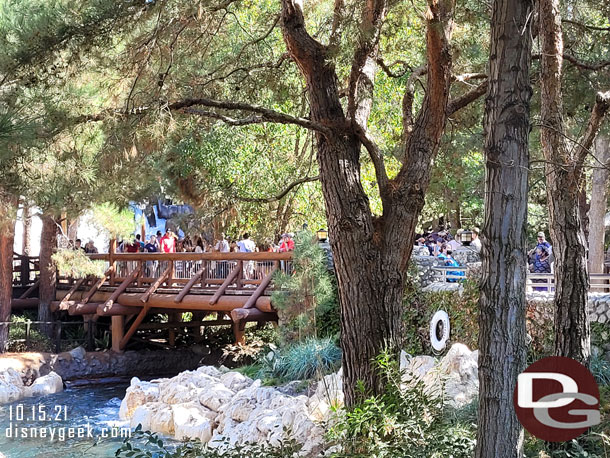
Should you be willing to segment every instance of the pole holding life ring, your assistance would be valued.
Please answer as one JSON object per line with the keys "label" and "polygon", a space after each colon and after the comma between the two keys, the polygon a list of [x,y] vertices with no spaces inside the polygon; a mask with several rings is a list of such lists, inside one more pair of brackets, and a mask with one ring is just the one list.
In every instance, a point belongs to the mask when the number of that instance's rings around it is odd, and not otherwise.
{"label": "pole holding life ring", "polygon": [[446,346],[449,339],[450,331],[450,326],[448,314],[443,310],[438,310],[433,316],[430,323],[430,339],[433,349],[437,351],[442,351]]}

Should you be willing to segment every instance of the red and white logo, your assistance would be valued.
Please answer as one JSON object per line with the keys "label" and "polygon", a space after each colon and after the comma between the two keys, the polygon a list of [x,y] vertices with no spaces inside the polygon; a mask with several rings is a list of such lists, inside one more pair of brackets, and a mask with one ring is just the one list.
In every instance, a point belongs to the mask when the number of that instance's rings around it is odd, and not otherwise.
{"label": "red and white logo", "polygon": [[567,357],[548,357],[535,362],[519,375],[515,389],[513,399],[517,417],[526,430],[542,440],[553,442],[562,442],[571,440],[582,434],[589,428],[600,423],[599,401],[600,397],[599,389],[591,372],[584,366],[575,360]]}

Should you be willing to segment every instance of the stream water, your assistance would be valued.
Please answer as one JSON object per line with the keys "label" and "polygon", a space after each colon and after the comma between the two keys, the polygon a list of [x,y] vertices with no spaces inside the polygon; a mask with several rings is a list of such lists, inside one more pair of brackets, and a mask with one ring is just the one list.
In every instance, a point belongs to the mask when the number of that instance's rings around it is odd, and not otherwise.
{"label": "stream water", "polygon": [[128,383],[91,385],[68,388],[60,393],[39,398],[27,398],[14,403],[0,406],[0,451],[9,458],[40,458],[59,457],[63,458],[88,457],[112,457],[124,439],[119,436],[127,434],[128,424],[118,421],[118,411]]}

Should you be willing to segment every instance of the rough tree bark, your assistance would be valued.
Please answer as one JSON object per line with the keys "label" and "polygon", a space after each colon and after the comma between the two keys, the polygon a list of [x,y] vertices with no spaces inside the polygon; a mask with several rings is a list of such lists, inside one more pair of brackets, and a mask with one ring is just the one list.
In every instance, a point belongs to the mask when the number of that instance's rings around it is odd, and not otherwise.
{"label": "rough tree bark", "polygon": [[605,236],[605,215],[607,210],[608,188],[608,181],[610,177],[610,170],[602,167],[602,164],[606,165],[610,164],[610,137],[599,134],[595,141],[595,155],[597,159],[594,164],[597,168],[592,171],[592,185],[589,216],[589,270],[593,273],[603,273],[605,256],[604,246]]}
{"label": "rough tree bark", "polygon": [[[409,125],[410,135],[404,136],[403,157],[408,158],[395,179],[389,181],[383,162],[383,156],[366,132],[366,124],[372,103],[373,79],[380,29],[387,10],[387,1],[368,0],[363,8],[359,44],[354,54],[348,89],[348,105],[345,113],[340,101],[337,76],[327,48],[307,34],[300,2],[293,0],[282,0],[282,30],[289,53],[300,69],[307,83],[312,121],[325,127],[324,131],[317,130],[317,155],[331,241],[334,253],[341,309],[341,342],[343,351],[344,391],[348,407],[354,405],[361,398],[355,386],[361,380],[369,393],[379,393],[383,388],[383,379],[378,374],[372,362],[384,348],[396,353],[402,344],[402,302],[404,275],[413,245],[411,240],[429,182],[431,161],[437,151],[446,120],[450,80],[451,59],[449,45],[452,23],[453,1],[428,0],[427,54],[428,64],[427,90],[418,117]],[[375,167],[383,208],[382,217],[373,217],[366,194],[360,180],[360,154],[362,145],[366,148]]]}
{"label": "rough tree bark", "polygon": [[479,336],[479,420],[477,436],[476,458],[495,458],[521,457],[523,431],[514,411],[513,392],[518,375],[524,368],[526,360],[525,298],[526,264],[526,233],[529,149],[528,144],[530,124],[530,100],[532,93],[529,77],[532,41],[529,29],[533,2],[529,0],[495,0],[493,8],[491,27],[490,71],[484,123],[486,134],[485,148],[486,168],[485,191],[485,216],[482,231],[482,273],[480,297]]}
{"label": "rough tree bark", "polygon": [[26,203],[24,203],[22,209],[22,254],[26,256],[30,254],[31,250],[31,232],[32,220],[30,212],[31,212],[30,206]]}
{"label": "rough tree bark", "polygon": [[580,200],[584,184],[583,169],[590,148],[609,107],[610,93],[598,93],[585,134],[577,145],[568,145],[564,129],[561,82],[563,57],[563,41],[559,0],[539,0],[540,33],[542,53],[541,62],[541,142],[546,163],[547,197],[549,208],[550,232],[555,260],[555,354],[573,358],[587,365],[590,357],[590,329],[588,317],[587,298],[589,283],[587,264],[587,246]]}
{"label": "rough tree bark", "polygon": [[[15,212],[17,203],[15,199],[3,195],[2,190],[0,190],[0,231],[0,322],[6,322],[10,321],[11,311],[13,273],[13,254]],[[8,344],[8,326],[0,324],[0,352],[5,352]]]}
{"label": "rough tree bark", "polygon": [[[49,307],[52,301],[55,300],[56,270],[52,262],[51,257],[56,249],[58,228],[55,219],[47,214],[43,214],[42,219],[41,245],[40,252],[40,276],[38,318],[39,321],[52,321],[52,314]],[[50,336],[52,329],[52,325],[41,325],[41,331]]]}

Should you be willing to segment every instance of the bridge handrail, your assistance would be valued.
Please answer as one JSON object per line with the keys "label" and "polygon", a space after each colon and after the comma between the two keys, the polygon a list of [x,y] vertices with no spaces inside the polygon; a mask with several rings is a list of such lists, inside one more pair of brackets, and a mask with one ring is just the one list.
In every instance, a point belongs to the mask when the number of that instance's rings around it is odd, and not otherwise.
{"label": "bridge handrail", "polygon": [[236,261],[240,260],[247,261],[271,261],[280,260],[288,261],[292,260],[292,252],[284,252],[280,253],[274,252],[253,252],[249,253],[241,252],[234,252],[226,253],[216,252],[196,253],[192,252],[178,253],[154,253],[141,252],[137,253],[117,253],[87,254],[88,257],[93,260],[104,260],[109,261],[111,257],[114,261],[153,261],[157,260],[162,261],[200,261],[204,260],[215,261]]}

